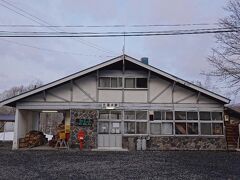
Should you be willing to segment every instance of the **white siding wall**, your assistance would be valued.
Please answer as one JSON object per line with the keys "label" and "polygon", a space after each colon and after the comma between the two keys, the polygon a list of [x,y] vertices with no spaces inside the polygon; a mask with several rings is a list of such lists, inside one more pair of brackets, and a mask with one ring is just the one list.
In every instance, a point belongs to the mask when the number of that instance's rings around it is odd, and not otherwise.
{"label": "white siding wall", "polygon": [[122,90],[99,90],[99,102],[121,102],[122,100]]}
{"label": "white siding wall", "polygon": [[143,103],[147,103],[147,91],[145,90],[125,90],[124,94],[125,96],[124,98],[125,102],[134,102]]}
{"label": "white siding wall", "polygon": [[[112,90],[110,89],[106,90],[102,89],[96,90],[98,89],[96,79],[97,79],[95,71],[89,75],[80,78],[74,81],[72,96],[71,93],[71,83],[65,84],[51,89],[46,91],[46,102],[62,102],[71,101],[71,95],[72,97],[72,102],[96,102],[97,100],[100,102],[122,102],[123,98],[125,102],[140,103],[150,103],[163,104],[172,103],[172,98],[174,103],[185,104],[196,104],[198,95],[197,92],[188,89],[183,87],[176,84],[174,89],[173,98],[172,96],[172,88],[173,82],[164,79],[155,75],[151,75],[149,87],[149,102],[148,101],[148,90],[124,90],[124,97],[122,97],[123,93],[121,88],[117,90]],[[127,77],[147,77],[147,73],[138,71],[126,71],[124,75],[118,70],[109,70],[103,71],[98,72],[100,77],[106,76],[111,77],[111,76],[116,77],[120,76]],[[29,102],[39,102],[44,101],[43,97],[43,93],[41,93],[25,99],[22,101]],[[219,104],[215,101],[206,96],[201,95],[199,99],[199,104]]]}

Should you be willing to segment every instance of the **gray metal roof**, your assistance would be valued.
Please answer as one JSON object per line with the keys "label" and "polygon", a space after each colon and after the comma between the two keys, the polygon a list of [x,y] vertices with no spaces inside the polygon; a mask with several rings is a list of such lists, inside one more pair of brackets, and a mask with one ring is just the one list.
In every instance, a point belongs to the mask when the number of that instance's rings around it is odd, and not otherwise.
{"label": "gray metal roof", "polygon": [[6,115],[0,114],[0,121],[8,121],[12,122],[15,121],[15,115]]}
{"label": "gray metal roof", "polygon": [[227,105],[230,101],[231,100],[227,98],[215,93],[203,88],[184,80],[154,67],[149,65],[147,65],[138,60],[127,55],[122,55],[104,62],[94,66],[81,71],[63,78],[50,83],[33,90],[24,93],[11,98],[5,100],[1,102],[0,101],[0,106],[6,105],[15,106],[11,103],[15,103],[21,99],[25,98],[29,96],[45,90],[53,87],[71,80],[75,78],[80,77],[86,74],[107,66],[122,60],[124,59],[133,63],[149,70],[165,77],[175,82],[183,85],[197,91],[209,96],[222,102]]}

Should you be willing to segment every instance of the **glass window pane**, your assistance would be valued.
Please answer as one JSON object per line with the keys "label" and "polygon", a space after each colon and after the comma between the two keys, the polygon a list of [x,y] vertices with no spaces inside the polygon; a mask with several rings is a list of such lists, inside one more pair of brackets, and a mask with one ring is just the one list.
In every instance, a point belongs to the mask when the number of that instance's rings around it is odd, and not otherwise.
{"label": "glass window pane", "polygon": [[200,112],[200,120],[211,120],[210,112]]}
{"label": "glass window pane", "polygon": [[147,123],[145,122],[136,122],[136,134],[147,134]]}
{"label": "glass window pane", "polygon": [[136,111],[136,119],[139,120],[147,120],[147,111]]}
{"label": "glass window pane", "polygon": [[109,111],[99,111],[99,119],[109,119]]}
{"label": "glass window pane", "polygon": [[103,77],[99,78],[99,87],[110,87],[110,78],[108,77]]}
{"label": "glass window pane", "polygon": [[204,135],[211,135],[211,123],[201,123],[201,134]]}
{"label": "glass window pane", "polygon": [[212,129],[213,135],[223,135],[223,123],[213,123],[212,125]]}
{"label": "glass window pane", "polygon": [[167,112],[166,113],[166,120],[173,120],[173,112],[169,112],[171,111]]}
{"label": "glass window pane", "polygon": [[135,88],[135,79],[133,78],[125,78],[125,88]]}
{"label": "glass window pane", "polygon": [[161,124],[159,123],[151,123],[150,126],[150,133],[153,135],[160,135],[161,133]]}
{"label": "glass window pane", "polygon": [[187,123],[187,126],[188,134],[198,134],[198,123]]}
{"label": "glass window pane", "polygon": [[186,134],[186,123],[175,123],[175,133],[178,134]]}
{"label": "glass window pane", "polygon": [[137,81],[136,84],[137,88],[147,88],[147,78],[137,78],[136,81]]}
{"label": "glass window pane", "polygon": [[198,120],[198,113],[196,112],[187,112],[187,120]]}
{"label": "glass window pane", "polygon": [[212,112],[212,120],[222,120],[222,112]]}
{"label": "glass window pane", "polygon": [[186,112],[184,111],[176,111],[175,114],[175,119],[178,120],[186,120]]}
{"label": "glass window pane", "polygon": [[121,117],[122,112],[120,111],[111,111],[111,119],[122,119],[122,115]]}
{"label": "glass window pane", "polygon": [[99,122],[99,134],[108,134],[109,132],[109,122]]}
{"label": "glass window pane", "polygon": [[110,133],[113,134],[120,134],[121,132],[121,123],[119,122],[111,122],[110,125]]}
{"label": "glass window pane", "polygon": [[173,124],[171,123],[164,123],[166,122],[162,123],[161,132],[163,135],[172,135],[173,133]]}
{"label": "glass window pane", "polygon": [[122,77],[118,78],[118,87],[122,87],[122,78],[120,78]]}
{"label": "glass window pane", "polygon": [[117,85],[118,81],[118,78],[111,78],[111,87],[116,88],[118,87],[118,83]]}
{"label": "glass window pane", "polygon": [[125,111],[124,114],[124,118],[126,119],[135,120],[135,111]]}
{"label": "glass window pane", "polygon": [[159,111],[154,111],[154,120],[161,120],[161,113],[163,112]]}
{"label": "glass window pane", "polygon": [[135,134],[135,122],[124,122],[124,133],[127,134]]}

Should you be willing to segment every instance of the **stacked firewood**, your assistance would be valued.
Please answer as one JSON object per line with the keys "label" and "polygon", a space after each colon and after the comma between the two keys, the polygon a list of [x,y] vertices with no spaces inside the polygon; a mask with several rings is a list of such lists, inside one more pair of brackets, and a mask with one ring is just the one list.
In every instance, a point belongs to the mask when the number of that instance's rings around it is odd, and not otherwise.
{"label": "stacked firewood", "polygon": [[46,137],[43,133],[44,132],[36,131],[31,131],[27,133],[24,138],[20,138],[19,141],[19,147],[22,148],[30,148],[40,146],[46,144],[48,141]]}

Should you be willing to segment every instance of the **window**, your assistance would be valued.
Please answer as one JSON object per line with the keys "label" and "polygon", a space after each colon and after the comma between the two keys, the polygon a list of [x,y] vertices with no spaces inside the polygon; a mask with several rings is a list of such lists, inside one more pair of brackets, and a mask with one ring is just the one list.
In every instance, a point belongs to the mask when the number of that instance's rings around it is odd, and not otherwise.
{"label": "window", "polygon": [[124,114],[124,119],[133,120],[147,120],[147,111],[125,111]]}
{"label": "window", "polygon": [[211,131],[211,123],[201,123],[201,134],[204,135],[211,135],[212,134]]}
{"label": "window", "polygon": [[125,88],[135,88],[135,79],[133,78],[125,78]]}
{"label": "window", "polygon": [[145,122],[136,122],[136,134],[147,134],[147,123]]}
{"label": "window", "polygon": [[122,87],[122,78],[120,77],[100,77],[99,80],[99,87],[106,88],[118,88]]}
{"label": "window", "polygon": [[211,117],[210,112],[200,112],[200,120],[211,120]]}
{"label": "window", "polygon": [[125,88],[146,88],[148,87],[147,78],[125,78]]}
{"label": "window", "polygon": [[111,111],[107,110],[109,111],[105,110],[100,110],[99,113],[99,119],[114,119],[119,120],[117,119],[122,119],[122,112],[120,111]]}
{"label": "window", "polygon": [[173,120],[173,112],[169,111],[154,111],[154,115],[153,120]]}
{"label": "window", "polygon": [[187,120],[198,120],[198,113],[196,112],[187,112]]}
{"label": "window", "polygon": [[197,135],[198,133],[198,123],[187,123],[187,131],[189,135]]}
{"label": "window", "polygon": [[175,123],[175,133],[178,134],[187,134],[186,129],[186,123]]}
{"label": "window", "polygon": [[110,125],[110,133],[113,134],[120,134],[121,133],[121,129],[120,122],[111,122]]}
{"label": "window", "polygon": [[150,133],[153,135],[160,135],[161,133],[161,123],[151,123],[150,126]]}
{"label": "window", "polygon": [[99,87],[110,87],[110,78],[108,77],[103,77],[99,78]]}
{"label": "window", "polygon": [[186,120],[186,112],[184,111],[176,111],[175,114],[175,120]]}
{"label": "window", "polygon": [[213,123],[212,125],[212,129],[213,135],[223,135],[223,123]]}
{"label": "window", "polygon": [[99,127],[98,125],[99,129],[99,134],[108,134],[109,132],[109,122],[99,122]]}
{"label": "window", "polygon": [[166,120],[173,120],[173,112],[169,112],[171,111],[167,112],[166,113]]}
{"label": "window", "polygon": [[136,120],[147,120],[147,111],[136,111]]}
{"label": "window", "polygon": [[133,120],[135,120],[135,111],[125,111],[124,114],[124,119]]}
{"label": "window", "polygon": [[99,119],[109,119],[109,111],[99,111]]}
{"label": "window", "polygon": [[212,120],[223,120],[222,113],[223,112],[212,112]]}
{"label": "window", "polygon": [[169,123],[163,122],[162,124],[161,133],[164,135],[172,135],[173,133],[173,123]]}
{"label": "window", "polygon": [[137,78],[136,81],[136,87],[139,88],[147,88],[147,78]]}
{"label": "window", "polygon": [[111,111],[111,117],[110,115],[111,119],[122,119],[122,112],[120,111]]}
{"label": "window", "polygon": [[154,116],[153,120],[162,120],[162,112],[160,111],[154,111]]}
{"label": "window", "polygon": [[135,122],[124,122],[124,133],[127,134],[135,134]]}

